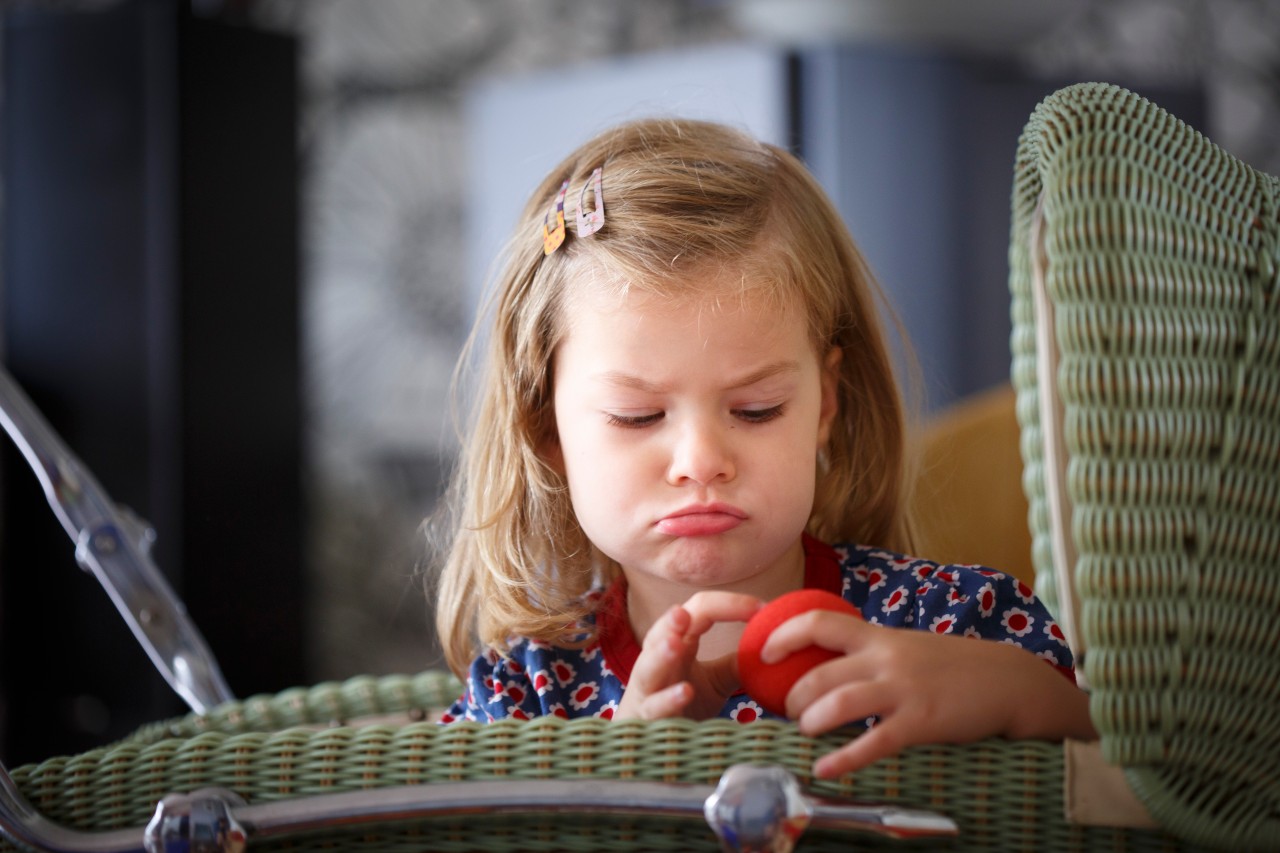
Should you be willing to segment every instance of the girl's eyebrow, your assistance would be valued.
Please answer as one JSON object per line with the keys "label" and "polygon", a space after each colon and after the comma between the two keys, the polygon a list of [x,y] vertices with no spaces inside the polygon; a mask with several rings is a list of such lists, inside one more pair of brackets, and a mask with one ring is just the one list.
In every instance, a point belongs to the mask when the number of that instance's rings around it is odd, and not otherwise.
{"label": "girl's eyebrow", "polygon": [[[766,364],[731,382],[726,386],[726,390],[734,390],[747,387],[782,374],[800,372],[800,364],[794,360],[781,360]],[[654,383],[639,376],[621,371],[606,371],[595,375],[596,379],[604,383],[632,389],[648,393],[662,393],[667,390],[664,386]]]}
{"label": "girl's eyebrow", "polygon": [[747,387],[782,374],[799,373],[801,368],[798,361],[788,359],[769,363],[747,374],[737,381],[732,383],[728,387],[729,391]]}

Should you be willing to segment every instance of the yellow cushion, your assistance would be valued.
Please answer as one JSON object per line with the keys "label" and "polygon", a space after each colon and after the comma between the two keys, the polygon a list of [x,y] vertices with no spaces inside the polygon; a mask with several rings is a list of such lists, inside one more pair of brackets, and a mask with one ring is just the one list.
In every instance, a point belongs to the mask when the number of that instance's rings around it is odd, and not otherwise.
{"label": "yellow cushion", "polygon": [[966,398],[932,417],[921,432],[921,469],[912,504],[917,524],[920,554],[942,562],[979,563],[1012,574],[1030,584],[1034,579],[1031,558],[1031,538],[1028,525],[1028,505],[1021,481],[1023,468],[1019,445],[1019,426],[1015,412],[1015,392],[1008,383]]}

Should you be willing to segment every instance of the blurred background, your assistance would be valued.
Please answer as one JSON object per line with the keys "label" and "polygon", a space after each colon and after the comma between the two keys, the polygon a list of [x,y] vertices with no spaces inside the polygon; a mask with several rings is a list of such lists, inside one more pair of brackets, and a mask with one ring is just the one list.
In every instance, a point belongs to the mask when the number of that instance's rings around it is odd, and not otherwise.
{"label": "blurred background", "polygon": [[[802,155],[837,202],[902,317],[922,363],[927,413],[1008,382],[1007,237],[1012,164],[1017,135],[1037,101],[1062,85],[1095,79],[1142,92],[1254,166],[1280,173],[1280,3],[1275,0],[599,0],[100,0],[17,2],[4,3],[0,64],[0,340],[6,366],[112,495],[156,525],[156,556],[220,659],[237,696],[366,673],[412,672],[439,664],[421,581],[432,557],[421,526],[434,507],[457,446],[448,400],[450,374],[496,254],[530,189],[570,148],[607,124],[652,113],[678,113],[731,122]],[[91,577],[76,569],[72,550],[21,458],[6,447],[0,478],[0,759],[11,765],[99,745],[143,723],[183,712]]]}

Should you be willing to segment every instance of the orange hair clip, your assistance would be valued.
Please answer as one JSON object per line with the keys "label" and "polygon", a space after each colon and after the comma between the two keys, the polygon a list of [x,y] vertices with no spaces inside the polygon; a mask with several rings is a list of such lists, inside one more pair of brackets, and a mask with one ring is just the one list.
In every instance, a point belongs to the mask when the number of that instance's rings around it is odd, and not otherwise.
{"label": "orange hair clip", "polygon": [[548,216],[552,214],[550,210],[544,215],[543,234],[544,256],[550,255],[559,248],[565,238],[565,225],[564,202],[570,182],[564,181],[556,197],[554,208],[555,223],[553,227],[548,225]]}

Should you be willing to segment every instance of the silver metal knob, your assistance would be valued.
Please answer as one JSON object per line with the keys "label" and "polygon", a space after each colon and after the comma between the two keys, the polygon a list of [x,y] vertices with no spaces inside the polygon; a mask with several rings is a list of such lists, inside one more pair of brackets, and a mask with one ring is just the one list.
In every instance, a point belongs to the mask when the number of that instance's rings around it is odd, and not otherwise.
{"label": "silver metal knob", "polygon": [[159,802],[155,813],[144,832],[144,845],[147,853],[242,853],[247,847],[247,833],[231,813],[232,806],[245,806],[245,801],[233,792],[218,788],[203,788],[188,794],[169,794]]}
{"label": "silver metal knob", "polygon": [[706,801],[704,810],[707,822],[720,839],[722,850],[744,853],[790,853],[812,818],[812,808],[794,776],[783,768],[777,766],[733,765],[723,775],[715,791]]}

